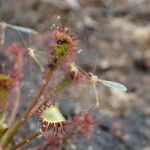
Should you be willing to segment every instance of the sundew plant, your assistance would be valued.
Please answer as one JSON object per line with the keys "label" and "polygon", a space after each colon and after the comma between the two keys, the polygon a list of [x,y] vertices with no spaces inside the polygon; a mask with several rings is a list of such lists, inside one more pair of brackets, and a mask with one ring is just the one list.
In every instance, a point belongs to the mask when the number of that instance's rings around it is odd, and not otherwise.
{"label": "sundew plant", "polygon": [[[13,59],[11,59],[11,66],[4,70],[6,71],[0,70],[0,77],[0,149],[9,150],[14,150],[20,148],[31,141],[39,136],[43,136],[48,135],[45,139],[44,143],[40,143],[36,149],[41,149],[52,148],[59,149],[64,142],[67,146],[69,140],[82,136],[89,140],[90,136],[91,131],[92,132],[94,124],[91,113],[89,112],[82,112],[72,115],[74,116],[70,119],[65,118],[60,109],[56,97],[60,93],[61,93],[67,88],[80,84],[90,83],[95,93],[95,102],[96,100],[95,108],[99,109],[101,106],[98,96],[97,87],[96,89],[97,83],[103,84],[105,86],[124,92],[128,89],[124,85],[111,81],[104,80],[100,79],[93,73],[84,71],[84,69],[78,66],[74,61],[75,56],[79,51],[79,40],[75,38],[74,34],[67,28],[56,27],[58,28],[52,30],[51,34],[54,42],[49,46],[50,48],[49,52],[46,52],[31,48],[31,47],[26,48],[18,44],[13,43],[5,48],[4,53],[13,55]],[[33,98],[30,102],[25,111],[20,118],[15,117],[20,107],[21,95],[23,94],[21,91],[21,84],[23,80],[23,76],[24,70],[23,66],[25,59],[23,54],[27,52],[29,57],[40,67],[38,74],[41,74],[43,82],[39,81],[41,84],[37,91],[34,92]],[[1,48],[5,42],[5,31],[9,28],[18,32],[23,32],[30,36],[36,36],[40,33],[29,28],[12,25],[4,22],[0,22],[0,27],[1,31],[0,38]],[[38,126],[38,130],[34,131],[25,137],[23,137],[17,143],[15,140],[24,124],[26,122],[33,116],[38,118],[39,122]],[[63,73],[57,83],[51,86],[53,78],[57,75],[58,70],[63,70]],[[13,99],[13,106],[9,109],[9,103],[10,99]]]}

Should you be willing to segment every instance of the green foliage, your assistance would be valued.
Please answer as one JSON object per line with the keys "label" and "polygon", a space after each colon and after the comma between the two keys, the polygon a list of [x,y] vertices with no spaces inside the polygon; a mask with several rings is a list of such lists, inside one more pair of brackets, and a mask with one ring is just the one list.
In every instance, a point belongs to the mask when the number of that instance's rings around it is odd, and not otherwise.
{"label": "green foliage", "polygon": [[63,44],[58,44],[55,49],[54,54],[56,57],[57,58],[61,59],[62,58],[63,58],[68,51],[69,47],[70,47],[68,43],[61,43]]}
{"label": "green foliage", "polygon": [[51,106],[46,108],[41,114],[41,119],[42,117],[44,121],[48,121],[50,123],[56,123],[65,121],[65,119],[59,109],[57,105],[54,106],[54,105]]}
{"label": "green foliage", "polygon": [[5,100],[7,98],[9,91],[9,89],[12,84],[12,78],[9,76],[5,74],[0,74],[0,100]]}

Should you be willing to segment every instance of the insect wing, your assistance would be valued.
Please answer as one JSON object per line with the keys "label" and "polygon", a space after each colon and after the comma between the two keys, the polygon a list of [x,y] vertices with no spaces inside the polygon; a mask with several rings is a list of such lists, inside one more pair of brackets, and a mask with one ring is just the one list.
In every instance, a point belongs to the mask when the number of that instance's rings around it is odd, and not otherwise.
{"label": "insect wing", "polygon": [[104,80],[100,80],[102,84],[108,87],[113,88],[117,90],[125,92],[126,90],[127,92],[127,88],[122,84],[116,82]]}
{"label": "insect wing", "polygon": [[13,25],[9,25],[9,27],[17,31],[23,32],[31,34],[36,34],[34,35],[38,34],[38,32],[32,29],[24,27],[17,26]]}
{"label": "insect wing", "polygon": [[48,64],[48,54],[44,52],[36,50],[33,50],[35,58],[39,61],[40,61],[41,64],[44,65]]}

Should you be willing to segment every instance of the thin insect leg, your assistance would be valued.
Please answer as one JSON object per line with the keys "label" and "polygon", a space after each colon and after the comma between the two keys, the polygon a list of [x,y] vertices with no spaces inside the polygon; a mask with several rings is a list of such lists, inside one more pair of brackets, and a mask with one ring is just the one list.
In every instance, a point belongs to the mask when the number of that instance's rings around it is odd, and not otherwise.
{"label": "thin insect leg", "polygon": [[[31,66],[31,57],[29,57],[29,64],[30,64],[30,76],[32,80],[32,66]],[[30,35],[29,35],[29,45],[31,47],[31,40],[32,40]],[[22,35],[22,34],[21,34]],[[22,36],[23,37],[23,36]]]}
{"label": "thin insect leg", "polygon": [[[21,32],[16,30],[16,31],[18,34],[23,43],[26,48],[28,47],[28,45],[26,41],[25,43],[25,38],[23,36]],[[31,62],[31,58],[29,58],[29,70],[30,78],[32,81],[32,71]]]}
{"label": "thin insect leg", "polygon": [[31,53],[30,57],[32,57],[39,66],[42,72],[44,71],[44,68],[42,64],[36,56],[35,54],[35,50],[33,49],[29,49],[31,50]]}
{"label": "thin insect leg", "polygon": [[30,33],[29,35],[29,45],[31,46],[32,39],[32,35]]}
{"label": "thin insect leg", "polygon": [[42,64],[37,60],[38,65],[39,65],[42,72],[44,72],[44,69]]}
{"label": "thin insect leg", "polygon": [[95,92],[96,100],[96,106],[99,107],[100,105],[99,101],[98,94],[96,86],[96,84],[93,84],[93,88]]}
{"label": "thin insect leg", "polygon": [[[94,92],[93,83],[90,83],[89,87],[88,85],[88,89],[90,92],[88,93],[93,94]],[[91,87],[91,85],[92,85],[92,86]]]}
{"label": "thin insect leg", "polygon": [[87,72],[83,70],[80,66],[76,65],[77,67],[77,69],[78,67],[80,71],[81,70],[84,74],[85,72],[85,74],[89,79],[89,76]]}
{"label": "thin insect leg", "polygon": [[28,61],[29,65],[29,70],[30,80],[32,80],[32,69],[31,62],[31,58],[29,56],[29,63]]}
{"label": "thin insect leg", "polygon": [[[25,43],[25,39],[20,31],[17,31],[18,34],[23,43],[26,48],[28,47],[28,45],[26,41]],[[31,58],[29,58],[29,67],[30,77],[32,80],[32,74],[31,71],[32,73],[31,62]],[[30,43],[31,45],[31,40]]]}
{"label": "thin insect leg", "polygon": [[5,40],[5,29],[2,28],[1,31],[1,35],[0,44],[3,45]]}
{"label": "thin insect leg", "polygon": [[[26,47],[29,47],[27,43],[26,43],[24,38],[20,31],[18,31],[16,30],[20,37],[22,41]],[[29,39],[29,44],[31,47],[31,38],[32,38],[30,34]],[[30,72],[31,74],[31,70],[30,68]],[[30,67],[31,69],[31,64]],[[37,61],[36,60],[36,62],[37,62]],[[39,63],[38,62],[38,64],[39,64]]]}
{"label": "thin insect leg", "polygon": [[94,66],[93,73],[94,75],[96,70],[98,59],[99,61],[99,56],[97,56]]}
{"label": "thin insect leg", "polygon": [[41,64],[39,60],[35,57],[33,57],[33,58],[39,66],[42,72],[44,71],[43,65]]}
{"label": "thin insect leg", "polygon": [[28,48],[28,54],[39,66],[42,72],[44,71],[44,68],[42,64],[37,58],[35,54],[35,50],[31,48]]}

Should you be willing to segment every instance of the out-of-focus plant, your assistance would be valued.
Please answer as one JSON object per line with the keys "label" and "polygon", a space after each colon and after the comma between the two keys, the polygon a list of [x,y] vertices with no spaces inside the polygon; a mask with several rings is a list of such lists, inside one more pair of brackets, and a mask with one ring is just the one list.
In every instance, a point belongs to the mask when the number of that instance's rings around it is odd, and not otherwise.
{"label": "out-of-focus plant", "polygon": [[[2,73],[0,75],[0,95],[1,113],[0,130],[1,134],[0,138],[1,147],[4,149],[16,149],[20,147],[29,141],[35,138],[40,135],[44,134],[50,130],[54,130],[56,136],[60,131],[62,132],[65,125],[69,123],[63,116],[59,109],[58,104],[53,100],[51,96],[45,98],[40,107],[38,109],[38,102],[41,96],[45,96],[49,90],[56,94],[58,93],[68,86],[75,82],[75,76],[74,72],[70,68],[70,66],[74,60],[74,56],[78,49],[77,50],[78,41],[74,39],[67,29],[58,29],[53,31],[54,45],[50,47],[52,47],[52,51],[48,53],[46,57],[48,58],[47,64],[41,64],[37,62],[41,62],[40,61],[36,54],[37,52],[36,50],[30,51],[33,49],[29,49],[29,56],[35,60],[38,64],[42,66],[43,81],[41,86],[35,95],[30,105],[20,119],[16,118],[16,116],[19,106],[21,98],[21,83],[23,79],[23,74],[24,70],[23,66],[24,62],[24,49],[17,44],[13,44],[9,46],[6,50],[7,53],[11,53],[14,57],[11,68],[9,72],[12,76]],[[38,131],[33,132],[17,144],[13,145],[14,138],[17,134],[22,125],[37,111],[39,112],[39,121],[41,126]],[[59,69],[63,64],[65,74],[64,79],[57,84],[53,89],[49,89],[49,83],[51,79],[55,74],[55,71]],[[7,103],[9,103],[8,95],[11,93],[13,100],[13,104],[11,110],[7,108]],[[30,30],[26,28],[15,26],[9,26],[15,28],[15,30],[24,31],[24,32],[29,31],[32,33],[35,30]],[[5,23],[1,23],[3,34],[6,27],[4,28]]]}
{"label": "out-of-focus plant", "polygon": [[13,80],[9,75],[1,73],[0,76],[0,97],[1,111],[0,116],[1,114],[0,123],[0,136],[1,138],[6,131],[8,127],[6,121],[7,121],[6,117],[7,107],[7,102],[9,91],[12,85],[13,81]]}
{"label": "out-of-focus plant", "polygon": [[[106,86],[115,88],[121,90],[125,91],[126,89],[123,85],[114,82],[102,80],[97,77],[91,73],[88,74],[74,63],[74,59],[75,55],[78,51],[78,47],[79,41],[74,38],[74,37],[67,28],[58,28],[52,32],[54,44],[51,47],[50,52],[46,53],[45,60],[41,61],[37,54],[38,54],[38,51],[31,48],[27,50],[30,57],[39,65],[41,69],[41,73],[43,76],[41,85],[35,93],[35,95],[31,101],[31,103],[26,109],[24,113],[20,118],[16,118],[21,99],[22,92],[21,91],[24,69],[24,55],[25,49],[17,44],[12,44],[6,49],[7,53],[11,53],[14,57],[12,61],[12,65],[9,71],[10,75],[4,73],[0,73],[0,106],[1,110],[0,117],[0,145],[2,149],[14,150],[21,147],[25,144],[39,136],[44,135],[50,133],[48,138],[46,142],[41,146],[44,150],[48,143],[52,147],[58,146],[58,150],[61,146],[60,143],[64,143],[69,144],[70,140],[82,136],[89,140],[89,135],[93,129],[93,120],[89,112],[84,112],[74,115],[71,120],[66,120],[66,119],[61,112],[57,103],[57,100],[53,97],[67,88],[75,85],[75,84],[87,82],[94,83],[94,88],[96,82],[100,82]],[[30,134],[25,137],[18,143],[14,144],[14,138],[18,133],[25,122],[32,116],[38,112],[39,118],[39,122],[40,126],[38,130]],[[3,35],[6,26],[18,31],[25,32],[31,34],[38,34],[34,30],[26,28],[0,23],[2,27]],[[58,80],[57,84],[52,85],[53,77],[56,76],[57,72],[62,67],[64,72]],[[7,108],[9,101],[12,97],[11,103],[13,103],[12,108]],[[44,100],[41,100],[41,97],[44,97]],[[64,131],[64,127],[66,130],[63,136]],[[39,102],[42,103],[39,107]]]}
{"label": "out-of-focus plant", "polygon": [[[71,149],[72,145],[73,145],[75,140],[82,138],[84,138],[86,140],[90,140],[93,133],[95,124],[94,121],[92,114],[93,113],[87,112],[82,112],[82,111],[79,113],[75,113],[72,117],[71,123],[69,124],[65,127],[65,131],[64,135],[60,134],[57,136],[48,136],[47,134],[47,140],[43,143],[36,147],[35,149],[39,150],[48,149],[56,150],[65,149]],[[34,150],[34,148],[32,149]]]}

